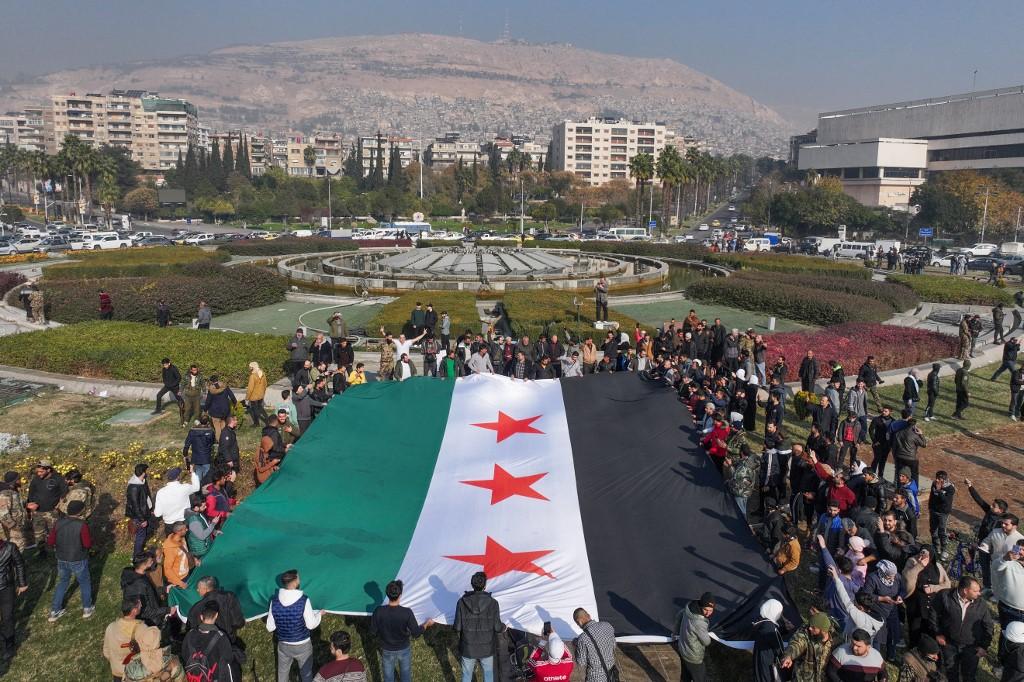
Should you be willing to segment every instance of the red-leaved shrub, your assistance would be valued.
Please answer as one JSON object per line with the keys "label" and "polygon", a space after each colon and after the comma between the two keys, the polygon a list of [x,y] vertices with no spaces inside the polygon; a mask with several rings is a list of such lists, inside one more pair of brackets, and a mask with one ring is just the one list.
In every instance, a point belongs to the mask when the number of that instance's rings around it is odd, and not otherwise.
{"label": "red-leaved shrub", "polygon": [[926,363],[955,355],[958,341],[956,337],[924,330],[871,323],[848,323],[810,332],[792,332],[772,334],[766,338],[769,366],[780,354],[785,356],[790,367],[788,379],[795,380],[800,361],[808,350],[812,350],[818,360],[822,378],[831,376],[830,360],[838,360],[843,366],[849,385],[868,355],[874,355],[881,370],[897,369]]}

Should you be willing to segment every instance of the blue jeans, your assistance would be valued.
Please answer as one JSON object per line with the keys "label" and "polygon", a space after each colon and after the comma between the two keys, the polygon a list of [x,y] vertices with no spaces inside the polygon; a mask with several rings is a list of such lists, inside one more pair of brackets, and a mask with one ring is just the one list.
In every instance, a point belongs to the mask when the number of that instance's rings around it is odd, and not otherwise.
{"label": "blue jeans", "polygon": [[1005,371],[1010,371],[1011,374],[1016,371],[1016,363],[1013,361],[1003,361],[1000,366],[991,377],[991,381],[996,381],[1000,374]]}
{"label": "blue jeans", "polygon": [[383,678],[384,682],[394,682],[395,676],[395,666],[398,665],[400,682],[411,682],[411,646],[402,650],[392,651],[386,650],[382,650],[382,658]]}
{"label": "blue jeans", "polygon": [[194,471],[200,481],[202,481],[210,469],[212,464],[194,464]]}
{"label": "blue jeans", "polygon": [[72,562],[57,560],[58,578],[53,598],[51,611],[56,612],[62,608],[65,595],[69,585],[72,574],[76,577],[80,587],[83,608],[92,608],[91,578],[89,571],[89,561],[85,560]]}
{"label": "blue jeans", "polygon": [[493,655],[485,658],[479,659],[461,657],[462,682],[472,682],[473,676],[477,661],[479,661],[483,672],[483,682],[493,682]]}

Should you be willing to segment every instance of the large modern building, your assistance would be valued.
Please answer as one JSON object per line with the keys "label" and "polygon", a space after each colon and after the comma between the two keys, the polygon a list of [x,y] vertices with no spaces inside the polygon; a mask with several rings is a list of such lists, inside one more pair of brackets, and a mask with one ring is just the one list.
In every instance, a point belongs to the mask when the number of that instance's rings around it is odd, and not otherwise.
{"label": "large modern building", "polygon": [[552,133],[552,170],[571,172],[595,186],[601,185],[615,179],[631,179],[629,168],[630,160],[639,153],[647,153],[656,158],[666,146],[666,139],[670,133],[664,124],[639,122],[621,119],[591,118],[584,121],[567,120],[554,125]]}
{"label": "large modern building", "polygon": [[1024,167],[1024,86],[999,89],[822,113],[812,140],[802,135],[791,144],[791,156],[799,169],[840,177],[845,191],[866,205],[907,209],[913,188],[923,183],[928,174],[952,170]]}
{"label": "large modern building", "polygon": [[161,171],[174,166],[180,153],[184,156],[190,144],[199,144],[198,116],[196,107],[185,100],[161,97],[156,93],[138,90],[129,91],[115,90],[108,94],[89,93],[84,95],[70,94],[52,96],[50,108],[42,110],[46,153],[57,154],[66,135],[73,135],[93,146],[111,145],[124,147],[130,151],[133,158],[146,170]]}

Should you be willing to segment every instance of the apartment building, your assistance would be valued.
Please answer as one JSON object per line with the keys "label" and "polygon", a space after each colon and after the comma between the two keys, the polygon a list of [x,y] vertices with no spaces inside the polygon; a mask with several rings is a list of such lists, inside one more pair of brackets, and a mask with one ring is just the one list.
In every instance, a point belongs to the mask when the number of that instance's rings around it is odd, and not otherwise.
{"label": "apartment building", "polygon": [[[325,177],[329,175],[337,175],[341,170],[343,137],[335,133],[318,132],[311,135],[303,135],[296,133],[290,133],[284,144],[284,171],[290,175],[303,175],[311,177]],[[306,147],[312,147],[317,156],[312,166],[306,163]],[[278,140],[272,141],[274,160],[277,161],[279,145]]]}
{"label": "apartment building", "polygon": [[186,154],[189,144],[199,144],[198,113],[196,107],[185,100],[161,97],[156,93],[139,90],[115,90],[108,94],[95,93],[59,95],[52,96],[49,111],[43,111],[44,144],[47,153],[56,155],[66,135],[73,135],[93,146],[107,145],[124,147],[130,151],[133,159],[147,170],[165,170],[174,166],[180,153]]}
{"label": "apartment building", "polygon": [[200,140],[208,140],[205,146],[208,153],[212,150],[212,145],[215,140],[222,156],[229,143],[234,157],[237,161],[241,141],[244,137],[248,148],[250,172],[252,176],[262,176],[267,170],[267,150],[271,144],[269,140],[263,136],[243,130],[236,129],[231,131],[221,132],[212,132],[208,130],[200,134]]}
{"label": "apartment building", "polygon": [[[424,163],[432,167],[441,169],[457,165],[460,161],[467,166],[471,166],[475,162],[479,163],[484,161],[480,143],[461,140],[461,134],[457,132],[448,132],[442,137],[437,138],[427,146],[424,155]],[[376,144],[375,139],[372,144]]]}
{"label": "apartment building", "polygon": [[374,136],[362,136],[359,141],[362,170],[364,177],[369,175],[374,166],[375,162],[381,164],[385,175],[389,169],[391,148],[397,147],[402,167],[406,167],[420,159],[421,155],[425,156],[425,150],[421,140],[397,135],[387,135],[380,133]]}
{"label": "apartment building", "polygon": [[554,125],[552,132],[552,170],[571,172],[593,186],[598,186],[615,179],[631,179],[629,168],[630,160],[639,153],[648,153],[656,159],[666,145],[666,138],[671,134],[664,124],[592,117],[584,121],[567,120]]}

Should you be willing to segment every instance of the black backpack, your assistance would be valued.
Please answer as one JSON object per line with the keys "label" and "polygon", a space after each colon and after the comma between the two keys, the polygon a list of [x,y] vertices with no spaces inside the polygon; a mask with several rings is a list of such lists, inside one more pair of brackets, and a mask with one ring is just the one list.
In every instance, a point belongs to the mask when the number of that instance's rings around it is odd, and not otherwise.
{"label": "black backpack", "polygon": [[195,650],[188,659],[184,661],[184,669],[187,682],[213,682],[218,672],[218,662],[211,660],[210,656],[223,634],[218,630],[211,630],[209,640],[203,648]]}

